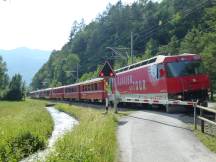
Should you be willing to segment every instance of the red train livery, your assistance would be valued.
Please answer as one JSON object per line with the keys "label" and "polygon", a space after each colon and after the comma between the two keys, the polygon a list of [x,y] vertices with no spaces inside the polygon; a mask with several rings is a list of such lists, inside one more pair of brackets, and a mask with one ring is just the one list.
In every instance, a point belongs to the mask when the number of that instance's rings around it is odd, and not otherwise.
{"label": "red train livery", "polygon": [[105,82],[103,78],[99,78],[65,86],[35,91],[30,93],[31,96],[37,98],[64,99],[99,101],[103,101],[108,95],[110,102],[117,98],[119,102],[145,103],[154,104],[162,104],[167,106],[167,111],[169,111],[169,105],[192,105],[194,100],[198,100],[202,103],[207,103],[208,93],[210,86],[209,76],[204,73],[201,58],[199,55],[193,54],[181,54],[183,55],[167,56],[160,55],[147,60],[146,60],[115,70],[116,74],[115,78],[110,79],[109,83],[112,90],[109,94],[105,91]]}
{"label": "red train livery", "polygon": [[138,63],[116,70],[116,77],[112,80],[112,84],[113,90],[112,94],[117,94],[117,95],[121,102],[128,102],[143,103],[158,104],[171,105],[169,104],[189,105],[194,104],[190,101],[200,100],[199,101],[206,104],[208,97],[208,92],[210,85],[208,76],[204,73],[200,56],[195,54],[181,54],[183,55],[169,56],[162,56],[160,55],[150,59],[142,61]]}
{"label": "red train livery", "polygon": [[52,88],[44,89],[31,92],[30,91],[30,96],[33,98],[56,99],[61,100],[78,100],[76,101],[82,100],[86,100],[94,102],[94,101],[101,102],[104,100],[107,95],[104,88],[105,82],[103,78],[94,78],[96,79],[89,80],[82,82],[74,84],[63,86]]}

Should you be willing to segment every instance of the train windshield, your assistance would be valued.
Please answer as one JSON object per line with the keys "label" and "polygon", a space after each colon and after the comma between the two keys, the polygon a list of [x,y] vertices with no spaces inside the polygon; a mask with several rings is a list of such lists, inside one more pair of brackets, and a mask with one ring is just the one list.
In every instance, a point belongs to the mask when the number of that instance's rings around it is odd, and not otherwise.
{"label": "train windshield", "polygon": [[195,75],[202,74],[203,72],[203,67],[200,61],[182,61],[180,62],[175,62],[167,63],[167,67],[166,65],[167,71],[167,76],[170,77],[187,76],[191,75]]}

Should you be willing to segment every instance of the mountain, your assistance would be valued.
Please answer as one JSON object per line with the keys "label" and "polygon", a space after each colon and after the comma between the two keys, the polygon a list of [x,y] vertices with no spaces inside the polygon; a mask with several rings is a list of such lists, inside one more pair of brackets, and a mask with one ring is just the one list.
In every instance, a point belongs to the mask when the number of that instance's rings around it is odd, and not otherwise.
{"label": "mountain", "polygon": [[8,70],[8,73],[10,77],[17,73],[20,73],[25,81],[27,85],[30,84],[32,79],[35,74],[48,59],[50,55],[51,51],[46,51],[34,49],[24,48],[26,47],[20,47],[22,48],[18,48],[11,50],[1,50],[0,48],[0,55],[4,58],[2,59],[6,62]]}

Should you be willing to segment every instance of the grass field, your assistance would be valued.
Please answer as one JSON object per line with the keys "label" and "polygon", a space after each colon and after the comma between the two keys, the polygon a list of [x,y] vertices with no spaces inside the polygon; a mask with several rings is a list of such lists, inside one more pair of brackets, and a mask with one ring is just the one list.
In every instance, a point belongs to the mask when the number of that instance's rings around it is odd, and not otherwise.
{"label": "grass field", "polygon": [[205,132],[207,133],[203,133],[202,134],[201,129],[199,125],[197,130],[194,130],[194,133],[197,137],[207,148],[213,152],[215,152],[216,154],[216,127],[211,125],[206,126],[205,124]]}
{"label": "grass field", "polygon": [[8,162],[16,162],[30,154],[31,154],[39,149],[43,149],[46,145],[47,139],[51,134],[53,127],[53,123],[51,118],[48,112],[44,108],[45,102],[41,101],[31,100],[25,100],[27,101],[16,102],[12,102],[0,101],[0,161]]}
{"label": "grass field", "polygon": [[195,134],[202,143],[213,152],[215,152],[216,154],[216,136],[207,134],[205,133],[203,133],[199,130],[195,130],[194,132]]}
{"label": "grass field", "polygon": [[67,161],[74,162],[113,162],[117,161],[117,141],[116,136],[117,120],[115,115],[111,113],[105,114],[100,111],[94,109],[86,108],[82,108],[75,106],[70,106],[65,104],[61,104],[56,106],[56,108],[69,114],[73,116],[79,120],[79,124],[74,127],[72,131],[67,133],[62,139],[57,142],[56,147],[56,151],[49,157],[47,161],[54,162],[69,162]]}

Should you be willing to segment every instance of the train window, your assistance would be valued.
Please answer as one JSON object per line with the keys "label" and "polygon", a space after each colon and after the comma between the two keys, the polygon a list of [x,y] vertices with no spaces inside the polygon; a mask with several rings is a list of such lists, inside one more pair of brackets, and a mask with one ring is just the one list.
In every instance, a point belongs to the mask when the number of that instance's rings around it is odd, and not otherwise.
{"label": "train window", "polygon": [[172,77],[185,76],[201,74],[203,73],[203,67],[200,61],[182,61],[180,62],[175,62],[167,63],[167,66],[166,66],[168,73],[168,77]]}
{"label": "train window", "polygon": [[65,91],[66,93],[70,93],[70,88],[66,88]]}
{"label": "train window", "polygon": [[160,79],[164,78],[166,76],[166,72],[165,69],[164,64],[158,64],[157,67],[158,67],[157,70],[157,78]]}
{"label": "train window", "polygon": [[150,59],[148,62],[148,64],[152,63],[156,61],[156,58],[152,58],[154,59]]}
{"label": "train window", "polygon": [[149,61],[145,61],[141,63],[140,66],[146,65],[148,62]]}
{"label": "train window", "polygon": [[130,65],[128,69],[133,69],[134,67],[134,65],[131,66]]}

